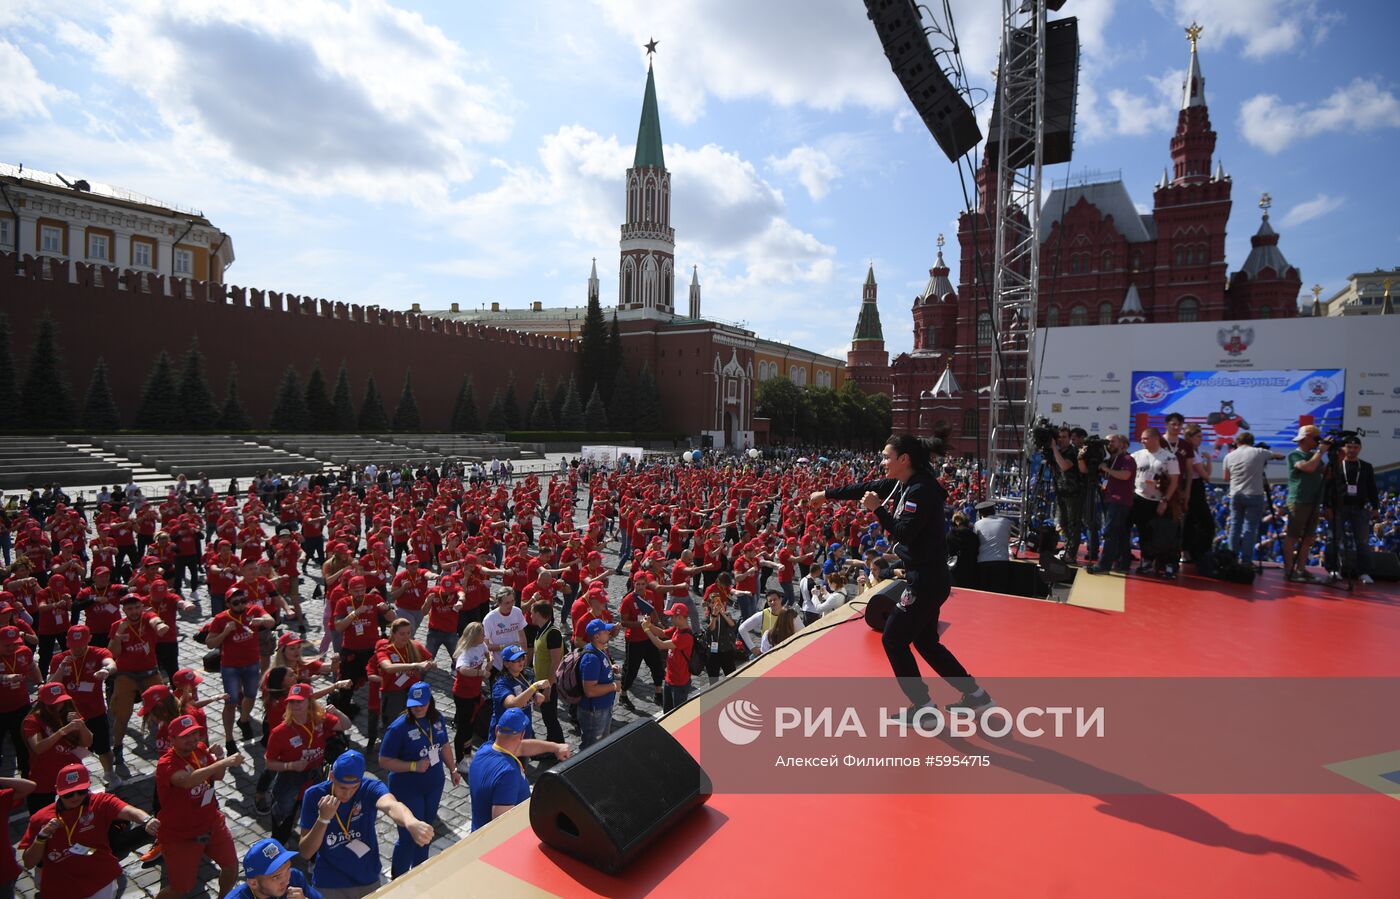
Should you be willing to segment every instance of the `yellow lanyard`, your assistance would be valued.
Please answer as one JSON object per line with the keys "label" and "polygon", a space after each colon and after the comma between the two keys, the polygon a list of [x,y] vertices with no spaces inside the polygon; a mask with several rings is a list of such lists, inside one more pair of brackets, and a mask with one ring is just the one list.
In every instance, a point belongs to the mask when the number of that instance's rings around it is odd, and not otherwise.
{"label": "yellow lanyard", "polygon": [[342,832],[347,842],[353,839],[349,833],[347,824],[341,820],[338,809],[334,814],[336,821]]}
{"label": "yellow lanyard", "polygon": [[525,774],[522,762],[513,754],[501,747],[498,742],[493,742],[492,748],[500,753],[509,757],[516,761],[523,778]]}
{"label": "yellow lanyard", "polygon": [[81,825],[82,810],[86,804],[86,800],[83,805],[79,807],[78,814],[75,818],[74,825],[70,828],[65,820],[63,819],[61,811],[55,808],[55,815],[64,829],[67,840],[70,847],[74,845],[74,836]]}

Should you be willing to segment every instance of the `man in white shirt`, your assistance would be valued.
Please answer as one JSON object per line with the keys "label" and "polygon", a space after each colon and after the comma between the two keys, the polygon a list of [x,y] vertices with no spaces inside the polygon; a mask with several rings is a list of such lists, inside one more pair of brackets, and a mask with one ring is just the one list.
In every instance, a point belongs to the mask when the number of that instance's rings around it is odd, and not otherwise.
{"label": "man in white shirt", "polygon": [[1265,469],[1269,460],[1284,460],[1283,454],[1266,449],[1255,447],[1253,434],[1247,431],[1237,435],[1236,446],[1224,458],[1222,465],[1229,487],[1229,549],[1248,564],[1253,561],[1265,505],[1266,493]]}
{"label": "man in white shirt", "polygon": [[998,515],[995,501],[988,500],[977,505],[978,519],[974,526],[979,542],[977,562],[978,589],[990,592],[1009,593],[1010,565],[1009,545],[1012,526],[1011,521]]}
{"label": "man in white shirt", "polygon": [[516,645],[528,651],[524,633],[527,622],[523,612],[515,604],[515,591],[510,588],[502,588],[496,595],[497,606],[484,617],[483,622],[487,646],[491,653],[494,667],[499,672],[502,666],[501,650],[510,645]]}
{"label": "man in white shirt", "polygon": [[1136,465],[1135,494],[1131,519],[1138,532],[1142,561],[1137,573],[1150,575],[1157,573],[1156,559],[1160,556],[1165,560],[1161,576],[1175,577],[1174,546],[1167,546],[1159,534],[1154,537],[1154,531],[1162,528],[1157,522],[1162,519],[1170,520],[1170,501],[1180,487],[1181,474],[1177,456],[1163,446],[1160,432],[1155,428],[1146,428],[1140,437],[1144,447],[1131,455]]}

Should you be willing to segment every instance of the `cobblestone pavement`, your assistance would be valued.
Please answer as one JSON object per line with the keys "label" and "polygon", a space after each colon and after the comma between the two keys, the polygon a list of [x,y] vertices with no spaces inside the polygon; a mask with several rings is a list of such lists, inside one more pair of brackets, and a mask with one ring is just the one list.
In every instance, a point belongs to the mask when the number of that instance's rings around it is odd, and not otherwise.
{"label": "cobblestone pavement", "polygon": [[[217,785],[217,794],[240,855],[257,839],[270,835],[268,818],[254,811],[254,785],[263,766],[261,747],[254,741],[239,741],[247,761]],[[132,777],[115,792],[124,800],[148,811],[151,807],[155,761],[152,739],[138,729],[140,719],[134,716],[127,736],[126,763]],[[470,833],[470,797],[465,781],[459,786],[446,785],[431,851],[436,854]],[[179,625],[181,664],[200,671],[205,647],[190,639],[207,615],[210,597],[202,584],[192,595],[201,608],[185,615]],[[142,869],[136,853],[124,861],[125,897],[154,897],[161,887],[162,866]],[[617,729],[639,716],[658,713],[648,670],[644,667],[630,691],[637,713],[617,704],[613,728]],[[451,680],[445,653],[438,653],[439,668],[427,676],[450,728],[454,727]],[[313,649],[320,642],[323,599],[313,597],[314,577],[301,584],[301,600],[310,628],[306,636]],[[381,859],[385,880],[389,877],[390,859],[398,831],[384,815],[378,816]],[[361,708],[349,735],[352,747],[363,751],[366,721],[364,689],[355,700]],[[190,896],[217,894],[216,869],[206,861],[201,877],[205,888],[196,888]],[[222,740],[221,703],[207,707],[212,741]],[[22,837],[27,818],[22,806],[9,821],[11,845]],[[615,575],[610,581],[610,606],[615,612],[624,594],[624,578]],[[38,890],[29,873],[23,873],[16,884],[16,896],[35,896]],[[567,741],[577,750],[580,736],[561,707],[560,718]],[[202,696],[214,696],[222,693],[217,675],[208,675],[199,689]],[[603,549],[610,571],[616,567],[618,546],[615,538]],[[95,790],[103,789],[101,771],[95,758],[87,760]],[[581,526],[586,522],[587,491],[581,489],[576,518]],[[0,771],[13,772],[14,759],[7,749]],[[541,771],[539,761],[525,765],[532,783]],[[614,639],[614,658],[622,660],[621,630]],[[375,755],[368,757],[371,771],[384,779],[388,774],[375,766]],[[253,713],[260,723],[261,703]],[[319,573],[314,563],[309,569],[312,575]],[[425,626],[417,635],[424,638]]]}

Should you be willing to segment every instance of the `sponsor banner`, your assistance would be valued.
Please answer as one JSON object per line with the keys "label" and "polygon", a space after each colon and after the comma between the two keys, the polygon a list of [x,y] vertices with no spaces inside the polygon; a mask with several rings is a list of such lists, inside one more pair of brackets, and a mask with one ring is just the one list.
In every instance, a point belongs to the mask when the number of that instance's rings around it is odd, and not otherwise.
{"label": "sponsor banner", "polygon": [[1313,423],[1325,433],[1342,425],[1345,372],[1339,369],[1308,370],[1192,371],[1134,371],[1130,415],[1137,432],[1143,427],[1163,427],[1166,414],[1176,411],[1203,428],[1205,447],[1229,448],[1241,431],[1252,431],[1258,443],[1281,448],[1291,443],[1301,422]]}

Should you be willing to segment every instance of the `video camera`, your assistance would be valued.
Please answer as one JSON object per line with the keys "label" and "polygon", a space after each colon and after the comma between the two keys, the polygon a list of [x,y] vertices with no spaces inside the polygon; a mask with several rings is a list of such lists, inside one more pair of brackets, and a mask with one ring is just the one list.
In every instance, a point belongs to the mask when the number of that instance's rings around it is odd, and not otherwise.
{"label": "video camera", "polygon": [[1035,449],[1043,455],[1048,457],[1052,446],[1058,438],[1060,427],[1051,424],[1046,417],[1041,416],[1031,425],[1031,441]]}
{"label": "video camera", "polygon": [[1086,466],[1091,472],[1096,470],[1108,457],[1108,440],[1096,434],[1086,438],[1081,453]]}

